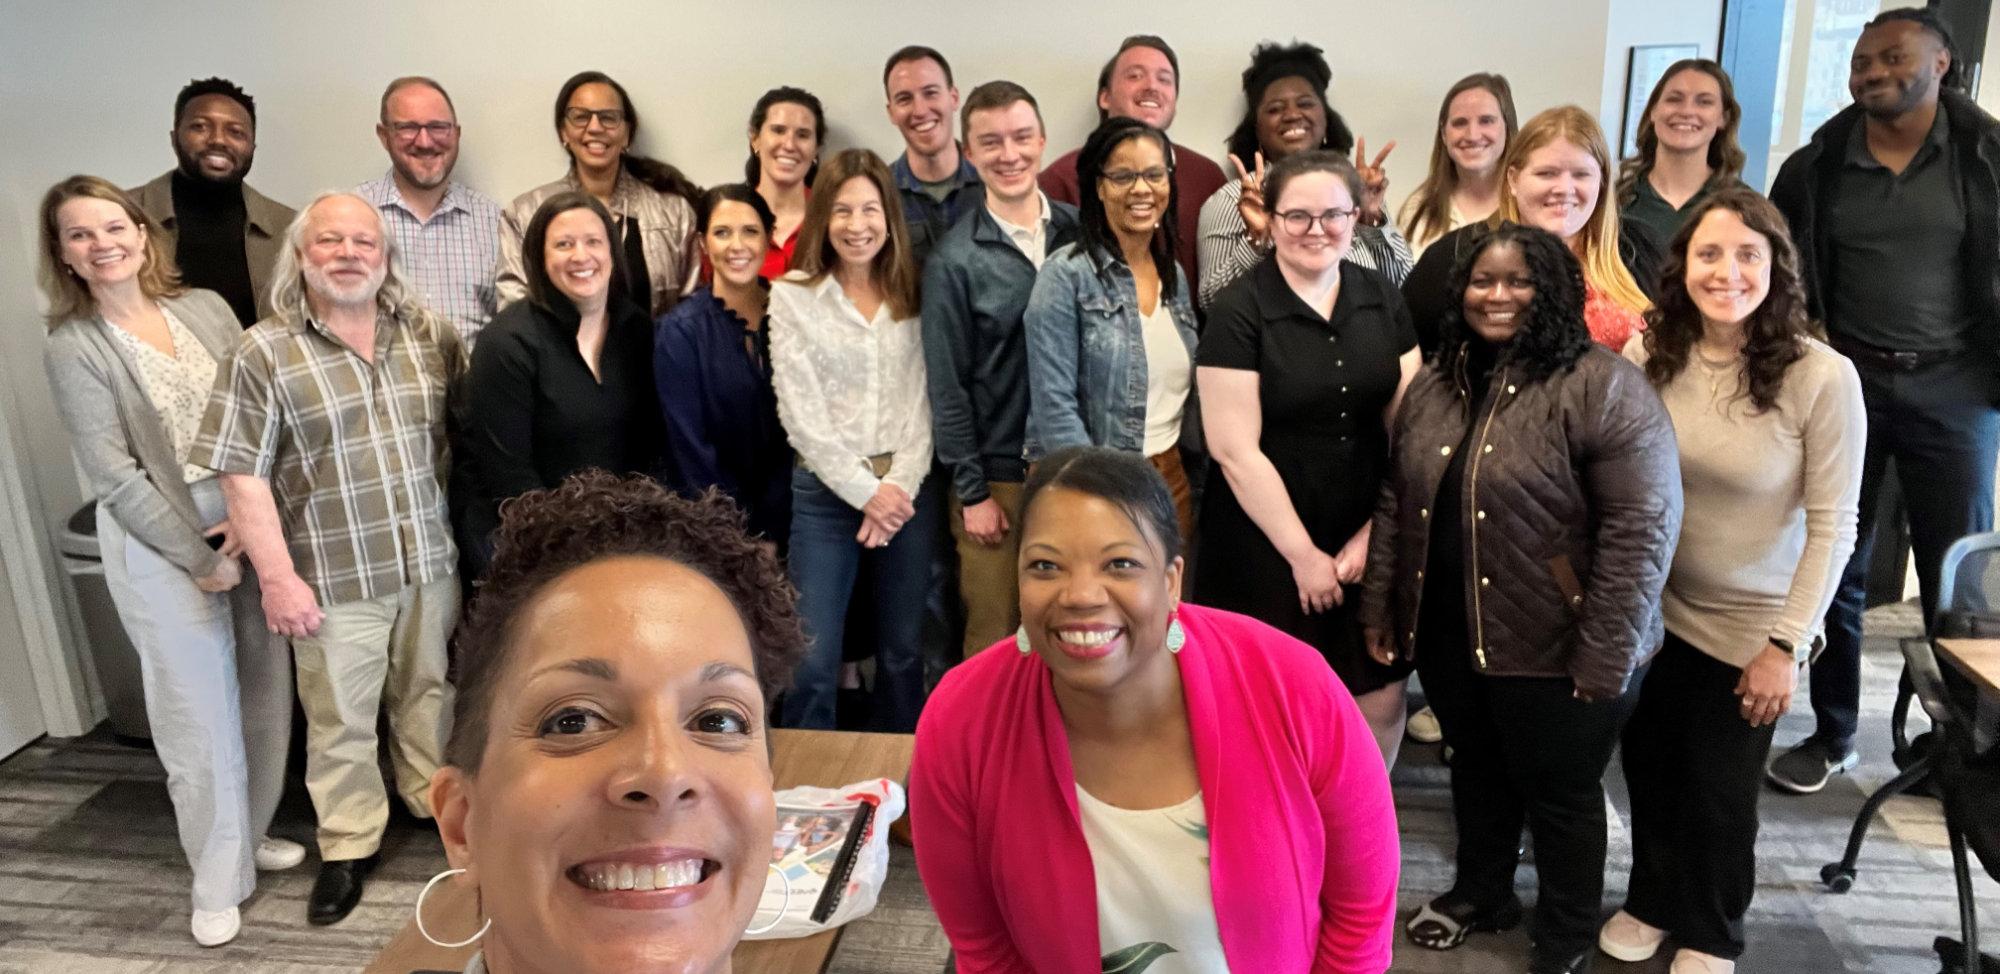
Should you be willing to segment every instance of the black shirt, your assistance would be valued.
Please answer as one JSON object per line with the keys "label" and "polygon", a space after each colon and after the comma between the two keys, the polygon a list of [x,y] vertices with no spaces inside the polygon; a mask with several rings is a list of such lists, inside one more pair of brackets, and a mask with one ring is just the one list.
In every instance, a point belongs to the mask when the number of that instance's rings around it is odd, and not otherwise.
{"label": "black shirt", "polygon": [[643,247],[643,234],[635,218],[620,219],[622,244],[625,264],[625,277],[628,293],[633,302],[643,309],[651,306],[652,294],[650,273]]}
{"label": "black shirt", "polygon": [[259,318],[245,245],[247,213],[240,182],[220,184],[190,177],[176,169],[171,178],[176,240],[175,258],[184,285],[214,291],[225,299],[242,325],[247,328]]}
{"label": "black shirt", "polygon": [[[1430,507],[1430,527],[1417,629],[1419,647],[1431,646],[1462,653],[1469,646],[1465,592],[1464,482],[1466,457],[1470,452],[1477,417],[1483,414],[1491,377],[1502,350],[1482,340],[1468,341],[1462,375],[1465,384],[1466,428],[1459,444],[1455,449]],[[1455,373],[1461,368],[1454,355],[1444,367]]]}
{"label": "black shirt", "polygon": [[1835,335],[1893,351],[1957,351],[1965,346],[1976,323],[1966,287],[1961,250],[1968,225],[1954,152],[1950,150],[1945,106],[1941,105],[1924,144],[1901,173],[1891,173],[1868,149],[1865,123],[1853,126],[1834,191],[1826,201],[1823,232],[1830,243],[1833,289],[1828,298],[1828,329]]}

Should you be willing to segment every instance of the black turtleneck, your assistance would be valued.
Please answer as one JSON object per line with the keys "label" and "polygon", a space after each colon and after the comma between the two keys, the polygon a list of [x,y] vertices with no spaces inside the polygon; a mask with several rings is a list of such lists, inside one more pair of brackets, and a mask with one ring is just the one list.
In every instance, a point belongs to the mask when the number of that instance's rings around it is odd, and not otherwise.
{"label": "black turtleneck", "polygon": [[177,245],[175,257],[185,285],[215,291],[227,301],[244,328],[256,322],[258,313],[245,246],[247,213],[240,182],[218,183],[191,177],[176,168],[171,183]]}
{"label": "black turtleneck", "polygon": [[1464,595],[1465,570],[1464,515],[1465,466],[1479,420],[1486,411],[1485,401],[1493,372],[1507,346],[1495,345],[1474,337],[1466,343],[1462,374],[1456,362],[1449,365],[1449,371],[1463,377],[1467,426],[1440,482],[1432,506],[1431,528],[1417,630],[1420,643],[1463,652],[1467,642],[1467,619]]}

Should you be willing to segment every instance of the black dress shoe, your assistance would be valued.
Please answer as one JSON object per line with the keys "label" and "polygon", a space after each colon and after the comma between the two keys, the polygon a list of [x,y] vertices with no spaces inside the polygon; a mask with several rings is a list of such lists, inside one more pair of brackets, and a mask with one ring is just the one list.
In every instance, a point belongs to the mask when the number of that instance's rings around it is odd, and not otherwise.
{"label": "black dress shoe", "polygon": [[328,925],[345,919],[360,900],[367,876],[379,862],[379,854],[359,859],[328,861],[322,863],[308,902],[308,921],[315,925]]}

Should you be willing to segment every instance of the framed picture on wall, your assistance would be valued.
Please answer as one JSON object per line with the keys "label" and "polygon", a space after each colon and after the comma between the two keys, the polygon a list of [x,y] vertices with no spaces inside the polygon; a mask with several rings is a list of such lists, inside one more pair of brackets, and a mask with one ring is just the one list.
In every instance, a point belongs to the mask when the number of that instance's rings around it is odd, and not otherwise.
{"label": "framed picture on wall", "polygon": [[1633,46],[1630,50],[1624,104],[1620,158],[1629,157],[1637,153],[1636,139],[1648,96],[1670,66],[1680,60],[1700,56],[1698,43]]}

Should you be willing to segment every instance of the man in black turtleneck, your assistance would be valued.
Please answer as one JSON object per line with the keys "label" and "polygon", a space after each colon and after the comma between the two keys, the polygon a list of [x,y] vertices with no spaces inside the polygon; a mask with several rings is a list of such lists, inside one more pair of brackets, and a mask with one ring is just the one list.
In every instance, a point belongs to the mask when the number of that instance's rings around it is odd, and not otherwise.
{"label": "man in black turtleneck", "polygon": [[255,101],[239,87],[223,78],[192,81],[177,95],[171,140],[178,162],[176,169],[133,191],[141,208],[159,225],[187,285],[214,291],[226,299],[245,328],[270,313],[268,279],[294,211],[263,196],[243,182],[255,155]]}

